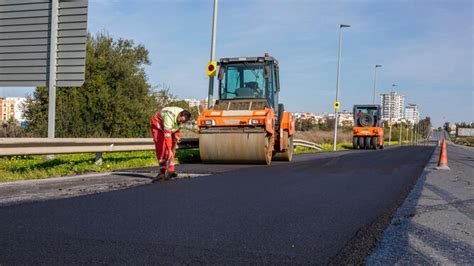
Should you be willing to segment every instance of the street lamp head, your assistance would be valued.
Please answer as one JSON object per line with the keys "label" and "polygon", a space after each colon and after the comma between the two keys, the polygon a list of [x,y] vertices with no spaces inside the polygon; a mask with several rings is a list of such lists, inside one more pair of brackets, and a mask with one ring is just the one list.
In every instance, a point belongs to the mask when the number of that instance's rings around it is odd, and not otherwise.
{"label": "street lamp head", "polygon": [[340,28],[349,27],[351,26],[347,24],[340,24]]}
{"label": "street lamp head", "polygon": [[382,65],[375,65],[376,69],[378,67],[382,67]]}
{"label": "street lamp head", "polygon": [[393,87],[399,86],[396,84],[392,84],[392,88]]}

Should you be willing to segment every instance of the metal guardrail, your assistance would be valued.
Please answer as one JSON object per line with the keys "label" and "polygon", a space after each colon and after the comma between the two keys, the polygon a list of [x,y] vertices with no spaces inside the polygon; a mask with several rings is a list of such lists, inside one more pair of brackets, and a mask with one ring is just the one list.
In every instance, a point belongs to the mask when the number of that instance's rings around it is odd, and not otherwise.
{"label": "metal guardrail", "polygon": [[[44,138],[0,138],[0,156],[35,155],[63,154],[84,153],[124,152],[129,151],[143,151],[154,150],[155,146],[152,138],[56,138],[52,139]],[[179,149],[194,148],[198,147],[198,138],[182,139],[178,147]]]}
{"label": "metal guardrail", "polygon": [[294,139],[293,141],[293,145],[296,146],[300,146],[312,149],[321,150],[323,150],[322,146],[319,145],[315,143],[299,139]]}
{"label": "metal guardrail", "polygon": [[[44,155],[60,154],[89,153],[121,152],[134,151],[149,151],[155,148],[152,138],[56,138],[52,139],[46,138],[0,138],[0,156]],[[199,148],[199,138],[184,138],[178,145],[178,149]],[[323,148],[314,143],[302,140],[296,139],[292,142],[296,146],[301,146],[319,150]]]}

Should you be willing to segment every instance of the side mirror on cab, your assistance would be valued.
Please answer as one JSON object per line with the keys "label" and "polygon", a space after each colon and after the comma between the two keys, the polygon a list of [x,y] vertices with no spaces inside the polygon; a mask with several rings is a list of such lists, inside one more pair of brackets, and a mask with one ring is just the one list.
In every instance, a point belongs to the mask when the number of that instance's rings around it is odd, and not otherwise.
{"label": "side mirror on cab", "polygon": [[270,75],[270,67],[267,65],[265,65],[264,68],[264,77],[265,79],[269,79]]}

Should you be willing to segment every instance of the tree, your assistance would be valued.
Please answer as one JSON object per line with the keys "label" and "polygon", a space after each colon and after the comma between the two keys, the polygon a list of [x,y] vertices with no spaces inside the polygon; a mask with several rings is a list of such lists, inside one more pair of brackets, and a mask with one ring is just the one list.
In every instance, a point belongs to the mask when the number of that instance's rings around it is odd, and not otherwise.
{"label": "tree", "polygon": [[165,107],[173,106],[180,107],[190,112],[192,116],[192,120],[197,120],[199,113],[199,107],[190,107],[189,103],[184,100],[177,100],[177,97],[170,92],[171,88],[169,85],[164,84],[160,84],[155,88],[155,92],[153,92],[153,96],[157,104],[157,109],[159,110]]}
{"label": "tree", "polygon": [[[142,45],[135,45],[132,40],[121,39],[115,40],[106,33],[102,32],[93,37],[89,35],[86,47],[86,63],[85,82],[82,87],[68,88],[58,88],[57,93],[56,122],[56,136],[61,137],[142,137],[149,136],[149,124],[151,115],[158,109],[158,104],[155,99],[144,70],[144,66],[150,64],[146,48]],[[25,114],[28,125],[28,130],[35,136],[47,136],[48,90],[41,87],[36,89],[32,97],[28,99],[25,105]]]}
{"label": "tree", "polygon": [[432,126],[430,117],[425,117],[425,118],[419,121],[419,125],[421,130],[421,134],[423,138],[427,138],[429,136],[431,129]]}
{"label": "tree", "polygon": [[176,100],[176,96],[174,95],[170,92],[171,88],[170,86],[164,83],[153,88],[153,90],[152,94],[156,103],[158,108],[161,109],[164,107],[169,106],[170,103]]}
{"label": "tree", "polygon": [[297,131],[307,131],[311,130],[317,126],[314,123],[314,119],[297,118],[295,122],[295,126]]}
{"label": "tree", "polygon": [[445,122],[443,126],[444,130],[448,132],[449,134],[450,130],[450,123],[449,122]]}

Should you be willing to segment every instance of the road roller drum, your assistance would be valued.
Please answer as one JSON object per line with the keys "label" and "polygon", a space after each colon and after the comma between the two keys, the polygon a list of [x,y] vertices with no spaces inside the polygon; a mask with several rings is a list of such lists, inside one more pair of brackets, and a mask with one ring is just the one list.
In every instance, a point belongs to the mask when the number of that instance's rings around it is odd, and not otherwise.
{"label": "road roller drum", "polygon": [[265,132],[252,132],[248,133],[238,131],[240,132],[201,133],[199,137],[199,147],[201,160],[206,163],[245,163],[270,164],[272,155],[272,141],[271,136]]}

